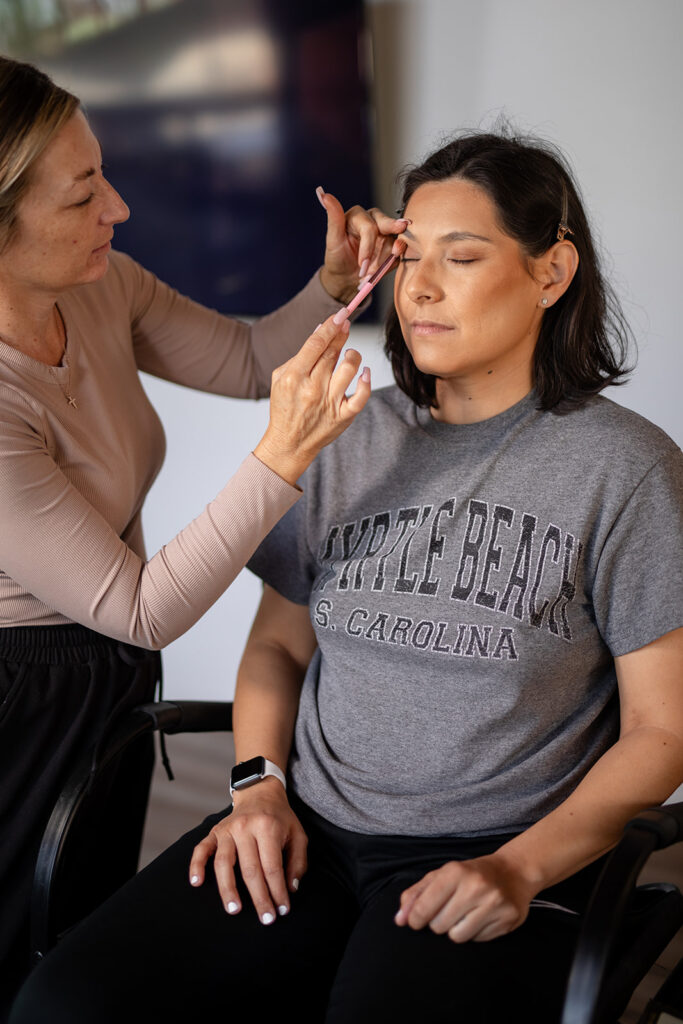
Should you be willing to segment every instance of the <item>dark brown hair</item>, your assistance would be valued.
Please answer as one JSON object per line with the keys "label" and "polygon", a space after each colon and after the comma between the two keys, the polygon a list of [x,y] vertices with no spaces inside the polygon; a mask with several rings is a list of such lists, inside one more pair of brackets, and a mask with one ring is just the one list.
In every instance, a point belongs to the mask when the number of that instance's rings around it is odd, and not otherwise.
{"label": "dark brown hair", "polygon": [[[502,229],[517,241],[527,257],[540,257],[557,241],[558,227],[566,210],[566,225],[572,230],[568,238],[575,246],[580,260],[576,273],[566,293],[544,313],[534,356],[534,384],[540,408],[560,412],[580,405],[607,386],[624,383],[627,372],[626,359],[633,338],[617,298],[603,276],[582,202],[564,158],[552,145],[535,138],[518,137],[506,130],[492,133],[474,132],[455,138],[428,157],[422,164],[408,169],[403,176],[402,208],[421,185],[458,177],[479,186],[494,203]],[[385,351],[391,362],[397,384],[418,406],[436,406],[436,378],[418,370],[404,341],[394,306],[387,315]]]}
{"label": "dark brown hair", "polygon": [[60,128],[79,109],[78,99],[52,82],[48,76],[32,65],[0,56],[0,252],[11,241],[16,226],[17,208],[30,183],[31,170],[35,162]]}

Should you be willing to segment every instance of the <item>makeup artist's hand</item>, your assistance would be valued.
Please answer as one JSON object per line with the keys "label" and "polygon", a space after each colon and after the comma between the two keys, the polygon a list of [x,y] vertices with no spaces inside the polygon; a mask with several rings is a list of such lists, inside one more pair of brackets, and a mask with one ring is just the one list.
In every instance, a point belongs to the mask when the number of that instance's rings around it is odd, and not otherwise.
{"label": "makeup artist's hand", "polygon": [[327,214],[327,227],[325,259],[321,274],[321,281],[327,292],[345,305],[352,299],[358,289],[359,281],[373,273],[391,252],[402,253],[406,245],[397,237],[405,230],[408,222],[404,219],[391,218],[376,208],[367,210],[357,205],[345,211],[335,196],[318,188],[317,195]]}
{"label": "makeup artist's hand", "polygon": [[366,403],[370,394],[370,370],[366,366],[358,381],[354,393],[347,397],[346,392],[360,366],[361,356],[355,350],[348,349],[344,358],[338,365],[339,355],[348,337],[349,327],[348,319],[338,326],[331,316],[313,332],[296,355],[272,374],[269,424],[263,437],[254,450],[256,457],[289,483],[294,484],[323,447],[340,435]]}

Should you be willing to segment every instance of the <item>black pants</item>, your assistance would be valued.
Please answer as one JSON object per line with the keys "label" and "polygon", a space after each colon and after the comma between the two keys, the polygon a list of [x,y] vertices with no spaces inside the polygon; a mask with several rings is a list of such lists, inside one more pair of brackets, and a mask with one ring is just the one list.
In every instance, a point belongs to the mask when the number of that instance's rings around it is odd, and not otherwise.
{"label": "black pants", "polygon": [[[402,889],[449,859],[464,859],[490,852],[508,837],[468,840],[356,835],[337,828],[297,803],[295,807],[309,836],[308,869],[293,900],[290,914],[269,926],[261,925],[240,880],[243,911],[232,918],[223,910],[211,869],[199,890],[188,885],[188,868],[192,849],[221,815],[211,818],[170,848],[61,942],[32,975],[19,997],[9,1024],[117,1024],[121,1021],[183,1023],[202,1020],[247,1021],[258,1024],[292,1016],[300,1024],[373,1024],[412,1022],[479,1024],[516,1019],[551,1024],[558,1016],[578,926],[577,916],[548,908],[531,909],[527,922],[511,934],[489,942],[456,945],[443,935],[397,927],[393,921]],[[602,864],[596,864],[544,894],[546,898],[580,911]]]}
{"label": "black pants", "polygon": [[[78,761],[90,753],[118,715],[153,697],[160,674],[160,655],[114,641],[82,626],[55,626],[0,629],[0,1021],[4,1021],[12,1000],[30,965],[28,913],[33,875],[41,836],[59,792]],[[96,806],[88,808],[76,838],[77,856],[71,858],[70,876],[64,879],[65,913],[79,914],[104,898],[136,871],[153,759],[152,740],[146,739],[112,767]]]}

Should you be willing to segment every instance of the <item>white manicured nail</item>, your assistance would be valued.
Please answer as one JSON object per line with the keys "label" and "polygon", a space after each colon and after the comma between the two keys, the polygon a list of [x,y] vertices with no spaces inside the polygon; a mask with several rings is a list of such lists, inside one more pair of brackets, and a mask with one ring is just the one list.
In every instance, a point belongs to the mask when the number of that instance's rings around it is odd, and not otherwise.
{"label": "white manicured nail", "polygon": [[265,912],[261,918],[261,922],[265,925],[269,925],[273,923],[275,919],[275,915],[269,912]]}
{"label": "white manicured nail", "polygon": [[190,880],[192,885],[197,885],[199,882],[199,876],[197,875],[193,875]]}
{"label": "white manicured nail", "polygon": [[278,907],[278,913],[280,916],[284,916],[288,914],[289,910],[289,908],[285,905],[281,905],[279,906]]}
{"label": "white manicured nail", "polygon": [[227,912],[230,914],[236,914],[239,910],[239,904],[231,900],[227,905]]}
{"label": "white manicured nail", "polygon": [[297,891],[299,887],[300,883],[299,879],[295,877],[292,881],[292,890]]}

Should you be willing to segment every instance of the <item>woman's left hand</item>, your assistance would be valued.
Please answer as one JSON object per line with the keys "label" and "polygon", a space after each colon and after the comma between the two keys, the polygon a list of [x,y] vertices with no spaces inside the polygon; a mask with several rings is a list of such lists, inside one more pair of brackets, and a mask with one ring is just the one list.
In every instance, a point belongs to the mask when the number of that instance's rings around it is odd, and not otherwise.
{"label": "woman's left hand", "polygon": [[437,934],[447,934],[452,942],[488,941],[514,930],[526,920],[530,901],[535,894],[530,885],[516,872],[493,854],[467,861],[446,863],[440,868],[427,874],[419,881],[401,894],[400,908],[395,917],[396,924],[419,930],[427,926]]}
{"label": "woman's left hand", "polygon": [[404,219],[391,218],[375,207],[367,210],[357,205],[345,212],[337,198],[319,188],[316,193],[327,214],[327,228],[324,266],[321,271],[321,281],[327,292],[345,305],[355,296],[360,281],[375,271],[391,252],[401,253],[406,245],[395,237],[402,233],[409,222]]}

